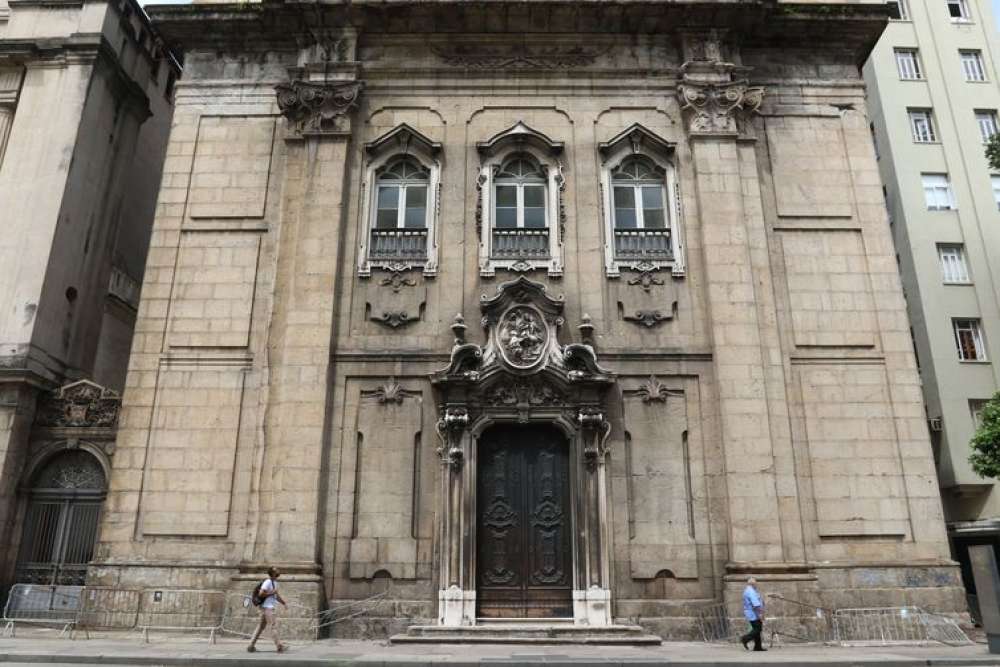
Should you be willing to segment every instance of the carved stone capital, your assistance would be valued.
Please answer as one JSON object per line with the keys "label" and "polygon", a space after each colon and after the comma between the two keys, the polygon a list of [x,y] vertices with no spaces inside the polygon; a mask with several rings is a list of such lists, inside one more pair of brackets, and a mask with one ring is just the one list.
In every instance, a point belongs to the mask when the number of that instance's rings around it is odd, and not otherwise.
{"label": "carved stone capital", "polygon": [[737,134],[737,113],[742,112],[753,112],[760,108],[765,90],[761,87],[749,86],[747,80],[714,82],[697,81],[688,79],[678,84],[678,93],[682,110],[687,111],[689,134]]}
{"label": "carved stone capital", "polygon": [[313,82],[298,80],[276,86],[277,102],[281,112],[288,120],[295,133],[302,135],[329,134],[341,134],[350,130],[347,114],[356,104],[363,86],[363,82],[357,81],[333,82]]}
{"label": "carved stone capital", "polygon": [[465,408],[455,407],[448,407],[443,412],[437,424],[437,432],[443,444],[437,450],[443,464],[454,470],[460,468],[464,458],[464,454],[461,445],[462,436],[469,423],[469,414]]}

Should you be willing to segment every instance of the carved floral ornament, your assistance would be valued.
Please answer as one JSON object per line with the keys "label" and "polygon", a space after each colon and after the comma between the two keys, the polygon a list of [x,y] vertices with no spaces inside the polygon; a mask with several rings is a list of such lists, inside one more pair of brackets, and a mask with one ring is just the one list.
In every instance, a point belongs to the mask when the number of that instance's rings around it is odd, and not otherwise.
{"label": "carved floral ornament", "polygon": [[297,80],[289,83],[283,83],[276,86],[277,102],[281,113],[289,120],[296,132],[300,134],[316,134],[344,132],[348,129],[342,118],[355,106],[364,84],[359,81],[331,82],[312,82]]}
{"label": "carved floral ornament", "polygon": [[690,112],[689,130],[692,134],[733,133],[737,132],[736,117],[737,111],[753,112],[758,110],[763,100],[764,91],[763,87],[751,87],[746,80],[716,83],[686,80],[678,85],[678,92],[681,102],[681,108]]}

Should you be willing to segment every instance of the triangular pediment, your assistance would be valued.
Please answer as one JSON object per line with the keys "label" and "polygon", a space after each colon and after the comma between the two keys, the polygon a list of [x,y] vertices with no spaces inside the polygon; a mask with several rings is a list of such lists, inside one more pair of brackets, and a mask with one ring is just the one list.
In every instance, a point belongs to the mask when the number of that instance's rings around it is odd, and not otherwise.
{"label": "triangular pediment", "polygon": [[495,135],[486,141],[476,143],[477,148],[481,154],[492,156],[513,149],[521,150],[526,145],[531,146],[548,154],[556,155],[562,152],[564,145],[562,141],[555,141],[543,133],[528,126],[522,121],[518,121],[515,125]]}
{"label": "triangular pediment", "polygon": [[402,123],[387,133],[376,139],[365,144],[365,149],[368,154],[375,156],[389,153],[407,155],[415,152],[435,156],[441,151],[442,144],[433,140],[406,124]]}

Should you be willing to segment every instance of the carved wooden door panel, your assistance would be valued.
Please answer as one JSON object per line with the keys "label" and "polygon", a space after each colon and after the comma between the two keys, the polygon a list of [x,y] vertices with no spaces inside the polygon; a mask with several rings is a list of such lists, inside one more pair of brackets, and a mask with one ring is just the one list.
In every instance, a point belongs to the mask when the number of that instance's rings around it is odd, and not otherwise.
{"label": "carved wooden door panel", "polygon": [[485,434],[480,446],[478,475],[477,568],[477,603],[479,616],[489,618],[543,618],[572,616],[572,559],[568,453],[564,438],[555,429],[532,427],[497,427]]}

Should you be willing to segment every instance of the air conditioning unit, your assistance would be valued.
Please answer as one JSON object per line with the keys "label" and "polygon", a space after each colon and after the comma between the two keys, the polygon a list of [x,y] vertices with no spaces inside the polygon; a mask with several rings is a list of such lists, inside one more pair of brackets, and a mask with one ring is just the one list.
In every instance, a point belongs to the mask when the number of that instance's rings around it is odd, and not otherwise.
{"label": "air conditioning unit", "polygon": [[928,425],[931,432],[942,432],[942,417],[937,417],[928,419]]}

